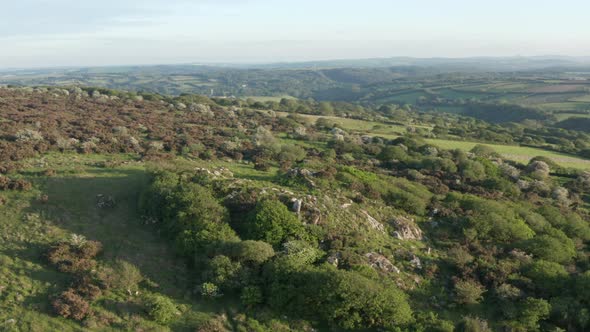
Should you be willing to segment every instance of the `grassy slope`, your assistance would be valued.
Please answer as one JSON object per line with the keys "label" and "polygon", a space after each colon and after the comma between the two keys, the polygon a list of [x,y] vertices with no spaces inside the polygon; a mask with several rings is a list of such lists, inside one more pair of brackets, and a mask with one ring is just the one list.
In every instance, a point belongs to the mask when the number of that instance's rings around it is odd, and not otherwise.
{"label": "grassy slope", "polygon": [[[39,176],[34,167],[27,170],[26,175],[39,189],[28,193],[12,192],[0,192],[3,196],[8,198],[8,203],[0,209],[0,329],[11,326],[15,331],[46,331],[51,330],[72,331],[80,329],[79,325],[71,321],[54,317],[48,304],[48,296],[63,291],[68,285],[70,276],[56,271],[43,262],[42,253],[49,243],[66,238],[72,233],[81,234],[89,239],[101,241],[105,249],[100,261],[120,258],[135,264],[144,276],[160,285],[155,291],[169,296],[185,308],[181,318],[171,327],[175,330],[184,330],[207,318],[208,313],[216,309],[190,300],[191,287],[182,263],[174,255],[168,245],[141,222],[136,207],[139,194],[148,180],[143,165],[133,163],[115,168],[102,168],[91,165],[106,157],[65,155],[45,158],[49,166],[59,172],[53,177]],[[125,318],[112,325],[116,330],[129,329],[136,324],[143,326],[152,326],[143,313],[125,303],[129,300],[113,296],[100,300],[95,309]],[[115,197],[118,205],[112,209],[100,209],[96,207],[96,194],[103,194]],[[49,201],[43,205],[37,198],[41,193],[49,195]],[[154,330],[163,330],[162,326]]]}

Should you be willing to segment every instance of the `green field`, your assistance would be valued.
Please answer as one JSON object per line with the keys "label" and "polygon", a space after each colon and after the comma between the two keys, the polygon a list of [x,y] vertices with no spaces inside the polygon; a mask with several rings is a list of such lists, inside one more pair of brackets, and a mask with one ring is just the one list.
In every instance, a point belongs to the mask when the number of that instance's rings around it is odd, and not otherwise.
{"label": "green field", "polygon": [[590,114],[569,113],[568,113],[556,113],[555,116],[559,122],[567,119],[570,118],[575,117],[586,118],[590,118]]}
{"label": "green field", "polygon": [[536,156],[548,157],[564,167],[568,167],[580,169],[590,169],[590,160],[588,160],[565,154],[536,148],[516,146],[496,144],[491,144],[472,142],[437,139],[427,139],[428,142],[441,148],[446,149],[460,149],[465,151],[469,151],[476,145],[481,144],[489,146],[506,158],[510,160],[526,163]]}

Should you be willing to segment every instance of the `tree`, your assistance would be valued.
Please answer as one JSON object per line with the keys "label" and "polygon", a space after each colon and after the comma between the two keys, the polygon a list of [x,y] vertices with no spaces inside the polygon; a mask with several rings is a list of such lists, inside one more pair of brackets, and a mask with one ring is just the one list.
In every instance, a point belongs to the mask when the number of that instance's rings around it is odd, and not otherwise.
{"label": "tree", "polygon": [[412,321],[412,311],[403,292],[393,285],[384,285],[354,272],[336,270],[329,274],[327,285],[309,285],[313,288],[322,287],[317,291],[320,304],[316,308],[328,321],[345,329],[383,327],[388,329],[403,326]]}
{"label": "tree", "polygon": [[206,223],[196,230],[186,230],[177,235],[175,241],[178,252],[186,257],[190,257],[199,252],[209,248],[214,248],[225,244],[239,241],[239,238],[229,224],[223,223]]}
{"label": "tree", "polygon": [[305,237],[305,229],[301,223],[294,214],[289,211],[285,205],[278,201],[272,200],[263,200],[257,204],[256,208],[250,215],[248,225],[250,239],[262,240],[274,246],[278,245],[288,238],[300,238]]}
{"label": "tree", "polygon": [[203,279],[211,283],[218,285],[227,289],[231,289],[238,286],[238,275],[241,269],[241,264],[238,262],[232,262],[227,256],[217,255],[210,260],[207,264],[207,268],[203,273]]}
{"label": "tree", "polygon": [[545,294],[552,294],[559,293],[564,284],[568,281],[568,274],[564,267],[557,263],[541,260],[536,260],[526,267],[523,274],[527,277],[531,279],[533,288],[534,288]]}
{"label": "tree", "polygon": [[271,258],[275,255],[275,251],[271,245],[265,242],[259,241],[247,240],[245,241],[235,242],[230,244],[228,249],[226,250],[228,255],[232,258],[237,260],[240,262],[258,265],[262,264]]}
{"label": "tree", "polygon": [[533,298],[529,297],[524,300],[519,306],[520,308],[520,312],[518,320],[523,327],[524,327],[526,331],[534,331],[539,330],[539,321],[548,317],[550,312],[551,306],[546,300]]}
{"label": "tree", "polygon": [[175,219],[169,227],[177,233],[183,231],[198,231],[206,227],[205,225],[215,223],[224,223],[229,220],[229,216],[228,212],[213,196],[211,191],[207,188],[195,183],[183,183],[173,194],[171,200],[175,203],[169,208],[174,209]]}
{"label": "tree", "polygon": [[569,263],[576,254],[574,242],[562,233],[560,234],[563,236],[555,237],[548,235],[539,235],[526,241],[523,246],[523,249],[537,257],[544,260],[559,263]]}

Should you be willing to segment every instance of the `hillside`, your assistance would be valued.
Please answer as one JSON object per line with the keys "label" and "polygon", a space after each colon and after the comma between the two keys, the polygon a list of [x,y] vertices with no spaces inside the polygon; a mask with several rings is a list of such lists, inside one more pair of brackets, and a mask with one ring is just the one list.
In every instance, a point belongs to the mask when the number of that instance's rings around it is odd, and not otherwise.
{"label": "hillside", "polygon": [[[10,331],[340,331],[344,330],[395,331],[583,331],[589,329],[590,291],[590,172],[584,154],[590,151],[590,137],[584,132],[553,127],[516,119],[509,124],[487,122],[459,115],[418,112],[411,107],[297,100],[209,98],[191,94],[176,96],[66,86],[62,87],[0,88],[0,329]],[[351,80],[338,74],[338,80]]]}

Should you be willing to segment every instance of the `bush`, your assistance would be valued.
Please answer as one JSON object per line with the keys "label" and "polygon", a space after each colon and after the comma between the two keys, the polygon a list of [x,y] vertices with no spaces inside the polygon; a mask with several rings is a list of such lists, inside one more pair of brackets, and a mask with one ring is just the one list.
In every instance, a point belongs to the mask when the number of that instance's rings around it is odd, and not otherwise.
{"label": "bush", "polygon": [[53,245],[47,251],[46,256],[48,260],[52,265],[56,266],[58,270],[62,272],[75,273],[91,270],[96,266],[96,262],[93,258],[97,256],[102,249],[102,243],[95,241],[85,241],[81,243],[60,242]]}
{"label": "bush", "polygon": [[549,235],[539,235],[526,241],[523,245],[523,249],[534,256],[544,260],[559,263],[569,263],[576,254],[574,243],[561,232],[561,236],[554,237]]}
{"label": "bush", "polygon": [[221,294],[219,292],[219,288],[216,284],[208,282],[204,282],[200,287],[200,291],[201,295],[202,296],[206,298],[212,298],[217,297]]}
{"label": "bush", "polygon": [[262,240],[274,246],[278,245],[288,238],[305,238],[306,236],[304,227],[295,215],[289,211],[285,205],[278,201],[270,200],[263,200],[257,204],[256,208],[250,215],[248,224],[249,232],[249,237],[256,240]]}
{"label": "bush", "polygon": [[455,284],[455,289],[456,299],[458,303],[465,304],[476,304],[480,302],[483,296],[486,291],[484,286],[473,280],[458,280]]}
{"label": "bush", "polygon": [[178,310],[172,301],[168,298],[164,296],[152,294],[145,297],[144,302],[145,307],[148,314],[153,320],[161,324],[166,324],[173,320],[177,314]]}
{"label": "bush", "polygon": [[564,284],[568,281],[568,273],[562,265],[552,262],[541,260],[537,260],[528,265],[524,270],[524,275],[532,280],[532,285],[542,293],[551,294],[559,293]]}
{"label": "bush", "polygon": [[459,331],[466,332],[492,332],[492,330],[488,325],[487,321],[482,319],[478,317],[465,317],[460,325]]}
{"label": "bush", "polygon": [[72,289],[68,289],[68,290],[60,294],[57,298],[52,301],[52,306],[55,312],[59,315],[66,318],[71,318],[79,321],[84,319],[91,312],[89,303],[85,300]]}
{"label": "bush", "polygon": [[262,291],[260,287],[254,286],[248,286],[243,289],[241,295],[240,294],[240,299],[243,305],[250,307],[253,306],[260,304],[263,302],[263,296]]}
{"label": "bush", "polygon": [[241,262],[259,265],[265,262],[271,258],[275,255],[275,251],[271,245],[265,242],[259,241],[247,240],[245,241],[237,242],[230,244],[227,251],[229,256]]}
{"label": "bush", "polygon": [[392,285],[382,285],[355,272],[332,271],[328,277],[327,285],[309,285],[310,289],[321,287],[318,293],[320,305],[314,308],[320,313],[331,323],[346,329],[381,327],[390,329],[406,325],[412,321],[412,312],[404,293]]}
{"label": "bush", "polygon": [[142,274],[136,266],[123,260],[116,260],[112,265],[112,267],[107,267],[100,269],[98,275],[106,287],[113,288],[126,291],[130,293],[137,290],[138,285],[143,279]]}
{"label": "bush", "polygon": [[232,288],[238,286],[238,280],[237,282],[238,275],[241,269],[240,263],[236,262],[232,262],[228,257],[221,255],[217,255],[210,260],[207,264],[207,269],[203,273],[203,279],[214,284],[223,286],[227,288]]}

